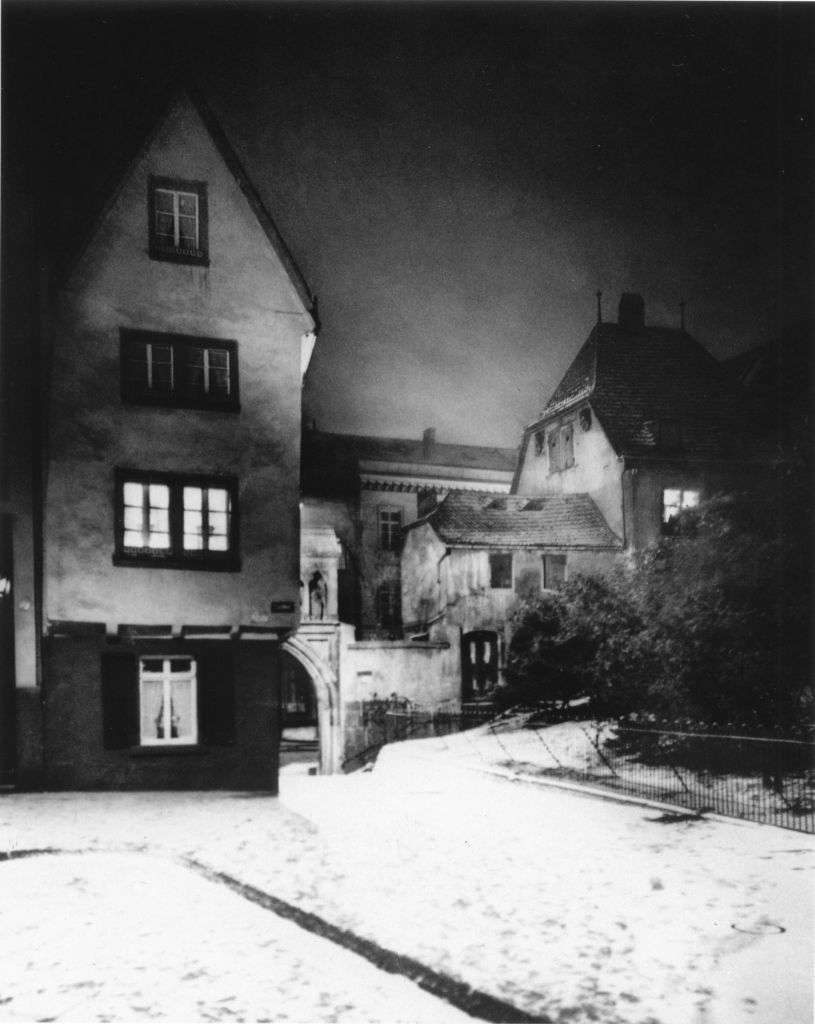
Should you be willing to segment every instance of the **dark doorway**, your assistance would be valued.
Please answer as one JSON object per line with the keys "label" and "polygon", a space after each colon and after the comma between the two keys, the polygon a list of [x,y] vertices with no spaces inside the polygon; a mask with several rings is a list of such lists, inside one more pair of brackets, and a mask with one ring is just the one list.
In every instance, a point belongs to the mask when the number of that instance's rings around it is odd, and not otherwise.
{"label": "dark doorway", "polygon": [[304,772],[310,766],[316,766],[319,761],[319,744],[318,711],[314,685],[305,667],[295,658],[284,652],[281,661],[281,721],[280,766],[302,765]]}
{"label": "dark doorway", "polygon": [[497,683],[498,673],[498,635],[495,631],[481,630],[467,633],[462,636],[462,651],[461,655],[462,675],[462,701],[469,701],[487,697],[492,691]]}

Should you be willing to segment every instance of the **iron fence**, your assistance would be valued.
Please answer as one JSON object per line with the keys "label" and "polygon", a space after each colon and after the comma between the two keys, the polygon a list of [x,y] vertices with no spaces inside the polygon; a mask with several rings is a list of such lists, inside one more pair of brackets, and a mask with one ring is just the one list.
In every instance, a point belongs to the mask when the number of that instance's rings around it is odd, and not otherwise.
{"label": "iron fence", "polygon": [[496,722],[487,728],[503,757],[502,763],[543,776],[551,776],[676,805],[698,814],[708,812],[815,833],[815,746],[812,742],[778,738],[689,732],[608,723],[576,722],[565,733],[542,723],[529,723],[523,728],[509,731]]}

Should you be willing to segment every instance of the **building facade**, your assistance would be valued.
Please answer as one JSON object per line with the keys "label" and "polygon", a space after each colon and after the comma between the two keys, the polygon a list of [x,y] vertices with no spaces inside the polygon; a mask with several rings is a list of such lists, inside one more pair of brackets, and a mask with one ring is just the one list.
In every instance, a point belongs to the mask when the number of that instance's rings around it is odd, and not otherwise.
{"label": "building facade", "polygon": [[194,89],[182,89],[169,98],[64,271],[54,308],[46,355],[47,428],[43,436],[41,686],[18,685],[17,697],[26,735],[38,724],[41,738],[40,765],[27,760],[20,780],[53,788],[276,788],[282,638],[295,627],[299,611],[299,471],[302,373],[314,340],[315,323],[309,291],[212,113]]}

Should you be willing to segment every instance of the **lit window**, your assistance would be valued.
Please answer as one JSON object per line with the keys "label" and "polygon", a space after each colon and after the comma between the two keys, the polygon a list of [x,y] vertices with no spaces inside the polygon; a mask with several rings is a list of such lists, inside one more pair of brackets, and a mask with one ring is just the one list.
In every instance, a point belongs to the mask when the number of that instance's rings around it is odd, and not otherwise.
{"label": "lit window", "polygon": [[566,555],[544,555],[542,558],[542,584],[543,588],[548,590],[557,589],[564,583],[566,574]]}
{"label": "lit window", "polygon": [[205,183],[155,177],[150,179],[149,192],[149,254],[152,259],[208,265],[208,239],[207,192]]}
{"label": "lit window", "polygon": [[238,570],[236,523],[237,481],[233,478],[193,478],[161,473],[130,472],[121,470],[116,472],[117,526],[115,564],[159,567]]}
{"label": "lit window", "polygon": [[380,550],[391,551],[398,551],[402,530],[402,510],[398,508],[379,508],[378,513],[379,544]]}
{"label": "lit window", "polygon": [[512,589],[512,577],[513,559],[511,553],[492,553],[489,555],[490,577],[490,587],[493,589]]}
{"label": "lit window", "polygon": [[144,745],[192,744],[197,742],[197,696],[196,661],[189,657],[141,657],[139,663],[140,743]]}
{"label": "lit window", "polygon": [[664,489],[663,493],[662,510],[662,522],[663,532],[670,532],[672,522],[683,509],[696,507],[699,503],[701,493],[697,490],[675,489]]}
{"label": "lit window", "polygon": [[238,409],[237,381],[237,343],[231,341],[121,329],[121,353],[122,397],[127,402],[197,408]]}

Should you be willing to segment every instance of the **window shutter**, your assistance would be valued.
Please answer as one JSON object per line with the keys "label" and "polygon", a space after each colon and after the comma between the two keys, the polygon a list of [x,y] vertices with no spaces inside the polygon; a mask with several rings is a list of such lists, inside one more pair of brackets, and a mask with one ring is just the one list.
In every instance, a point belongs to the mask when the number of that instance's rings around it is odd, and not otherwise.
{"label": "window shutter", "polygon": [[103,740],[105,749],[114,750],[139,745],[139,711],[137,658],[133,651],[117,650],[103,652],[101,661]]}
{"label": "window shutter", "polygon": [[198,655],[197,673],[199,702],[199,725],[201,742],[213,746],[233,746],[236,738],[233,655],[230,643],[217,646],[209,647]]}

